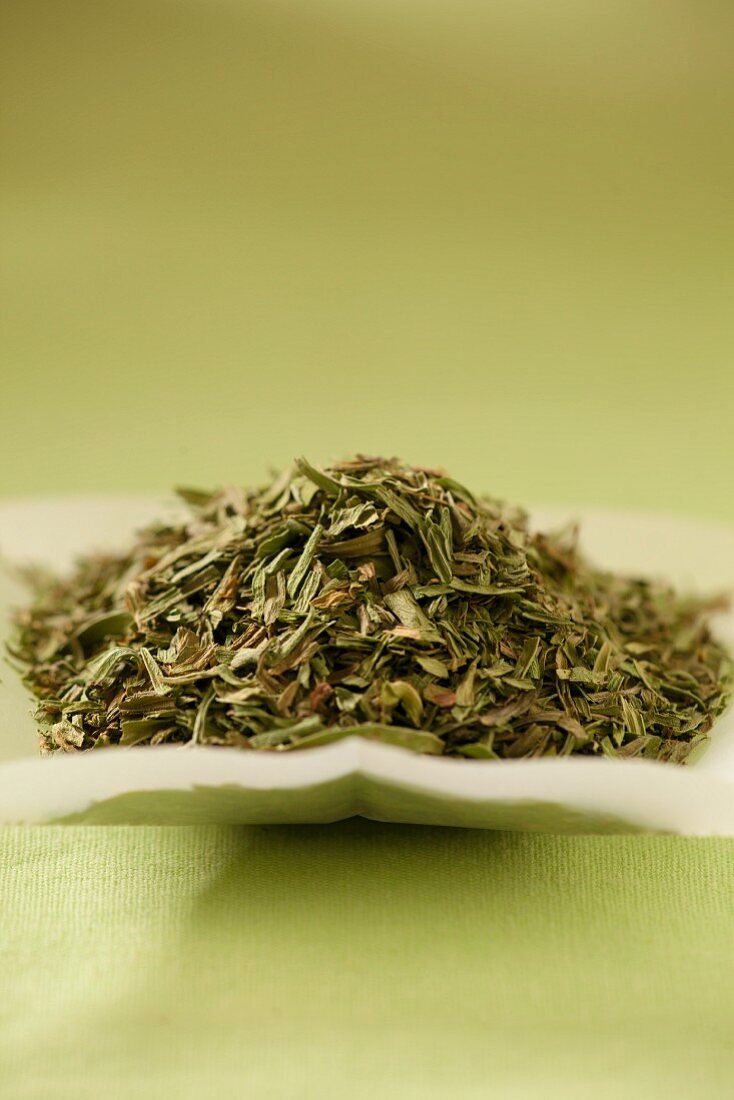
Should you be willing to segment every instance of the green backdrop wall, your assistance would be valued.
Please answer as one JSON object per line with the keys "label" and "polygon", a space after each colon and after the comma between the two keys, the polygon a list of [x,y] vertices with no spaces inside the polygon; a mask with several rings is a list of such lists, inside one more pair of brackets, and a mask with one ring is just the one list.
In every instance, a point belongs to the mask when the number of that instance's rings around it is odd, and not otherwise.
{"label": "green backdrop wall", "polygon": [[362,449],[445,466],[474,487],[513,498],[642,507],[734,519],[732,240],[734,69],[731,65],[734,7],[714,2],[497,3],[333,0],[25,1],[4,5],[3,67],[6,95],[1,186],[5,330],[0,435],[0,493],[163,490],[174,483],[251,482],[303,451],[317,461]]}

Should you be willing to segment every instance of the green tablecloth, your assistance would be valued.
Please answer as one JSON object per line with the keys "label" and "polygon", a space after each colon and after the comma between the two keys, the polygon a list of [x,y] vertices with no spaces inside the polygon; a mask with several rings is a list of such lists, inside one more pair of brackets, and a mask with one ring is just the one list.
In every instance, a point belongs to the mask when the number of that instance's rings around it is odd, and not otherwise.
{"label": "green tablecloth", "polygon": [[212,828],[5,828],[0,833],[0,987],[0,1095],[4,1098],[230,1097],[428,1100],[498,1098],[730,1100],[734,1079],[734,841],[660,838],[567,838],[383,825],[356,821],[330,827]]}

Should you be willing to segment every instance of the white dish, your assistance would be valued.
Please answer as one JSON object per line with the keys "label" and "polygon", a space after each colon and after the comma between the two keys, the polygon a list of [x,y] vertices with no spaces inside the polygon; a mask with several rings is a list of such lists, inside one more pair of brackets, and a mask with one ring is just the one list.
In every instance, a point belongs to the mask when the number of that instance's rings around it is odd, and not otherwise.
{"label": "white dish", "polygon": [[[696,762],[685,767],[651,762],[580,758],[492,762],[425,757],[358,738],[301,753],[245,753],[236,749],[175,747],[119,749],[47,758],[38,758],[31,704],[14,670],[5,668],[0,691],[0,822],[187,822],[215,821],[245,823],[328,822],[358,814],[378,820],[511,829],[541,829],[554,832],[661,831],[694,835],[734,835],[734,713],[730,711],[715,725],[709,746]],[[540,508],[531,511],[536,528],[552,527],[571,517],[581,519],[582,547],[596,562],[609,568],[665,577],[690,591],[734,589],[734,527],[642,514]],[[36,560],[62,569],[83,550],[122,547],[134,528],[176,506],[141,498],[71,498],[9,502],[0,505],[0,554],[12,564]],[[23,599],[23,591],[8,576],[0,579],[0,634],[7,635],[10,605]],[[716,630],[734,647],[734,613],[717,616]]]}

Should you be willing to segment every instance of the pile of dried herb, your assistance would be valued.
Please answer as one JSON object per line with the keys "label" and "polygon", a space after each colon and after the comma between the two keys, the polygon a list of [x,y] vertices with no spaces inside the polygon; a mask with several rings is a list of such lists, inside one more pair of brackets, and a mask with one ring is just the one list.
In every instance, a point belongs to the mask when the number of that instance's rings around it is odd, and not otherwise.
{"label": "pile of dried herb", "polygon": [[727,704],[733,669],[728,653],[711,635],[705,619],[716,603],[678,596],[665,585],[596,571],[578,553],[573,532],[554,536],[530,533],[525,514],[473,494],[443,473],[361,455],[322,471],[301,460],[264,490],[182,491],[191,511],[188,521],[150,526],[124,555],[85,557],[68,579],[36,578],[35,602],[17,615],[13,652],[35,697],[43,751],[74,751],[109,745],[208,744],[264,750],[288,750],[323,744],[354,733],[421,752],[491,759],[576,754],[654,758],[682,762]]}

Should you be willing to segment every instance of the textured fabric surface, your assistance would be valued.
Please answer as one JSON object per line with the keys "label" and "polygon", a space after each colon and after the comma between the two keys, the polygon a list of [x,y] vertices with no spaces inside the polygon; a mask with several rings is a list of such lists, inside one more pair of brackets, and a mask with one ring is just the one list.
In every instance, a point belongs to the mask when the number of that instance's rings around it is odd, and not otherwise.
{"label": "textured fabric surface", "polygon": [[389,826],[353,820],[336,826],[248,828],[205,827],[7,828],[0,831],[0,982],[0,1095],[4,1098],[90,1097],[416,1098],[473,1097],[730,1098],[734,1087],[734,841],[669,838],[573,838]]}

